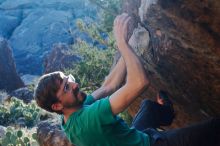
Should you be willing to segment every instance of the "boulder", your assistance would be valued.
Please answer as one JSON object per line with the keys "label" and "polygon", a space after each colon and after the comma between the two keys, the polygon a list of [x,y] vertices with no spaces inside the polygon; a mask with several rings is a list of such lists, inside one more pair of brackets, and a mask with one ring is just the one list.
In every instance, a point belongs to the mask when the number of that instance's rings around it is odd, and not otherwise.
{"label": "boulder", "polygon": [[22,74],[21,78],[25,85],[26,86],[32,85],[36,83],[39,78],[39,76],[27,74],[23,75]]}
{"label": "boulder", "polygon": [[34,91],[28,88],[29,87],[23,87],[25,88],[20,88],[11,92],[9,95],[12,97],[15,97],[21,100],[25,103],[30,103],[34,98],[33,97]]}
{"label": "boulder", "polygon": [[65,135],[65,134],[61,129],[60,123],[55,120],[53,121],[42,121],[42,122],[38,124],[37,131],[37,136],[38,142],[40,145],[41,146],[73,146],[69,141]]}
{"label": "boulder", "polygon": [[73,67],[74,63],[75,63],[81,60],[79,56],[70,53],[70,47],[66,44],[55,44],[51,52],[46,58],[44,63],[44,67],[45,73],[49,73],[55,71],[64,71],[65,68],[68,68]]}
{"label": "boulder", "polygon": [[129,26],[129,36],[132,36],[130,40],[131,45],[140,57],[144,65],[147,72],[147,75],[151,83],[149,88],[142,94],[129,109],[130,114],[134,116],[138,109],[142,99],[146,98],[154,100],[157,93],[160,89],[168,91],[171,99],[174,103],[176,114],[176,119],[171,127],[180,127],[206,119],[220,114],[220,110],[219,106],[220,102],[220,29],[220,3],[218,0],[210,1],[202,1],[196,0],[192,1],[188,0],[179,1],[167,0],[138,0],[136,1],[128,0],[123,1],[123,11],[129,13],[133,18]]}
{"label": "boulder", "polygon": [[16,71],[16,67],[12,56],[12,52],[10,47],[9,47],[8,43],[5,39],[1,38],[0,39],[0,74],[0,90],[11,91],[19,88],[24,86],[23,82],[22,81]]}
{"label": "boulder", "polygon": [[11,11],[11,13],[3,12],[0,11],[0,36],[2,36],[4,38],[9,39],[13,32],[19,24],[20,24],[21,20],[19,15],[22,14],[18,11],[14,11],[14,15],[16,13],[15,17]]}
{"label": "boulder", "polygon": [[0,125],[0,139],[4,137],[6,133],[6,127]]}
{"label": "boulder", "polygon": [[10,98],[10,97],[7,92],[3,91],[0,91],[0,104],[2,104]]}

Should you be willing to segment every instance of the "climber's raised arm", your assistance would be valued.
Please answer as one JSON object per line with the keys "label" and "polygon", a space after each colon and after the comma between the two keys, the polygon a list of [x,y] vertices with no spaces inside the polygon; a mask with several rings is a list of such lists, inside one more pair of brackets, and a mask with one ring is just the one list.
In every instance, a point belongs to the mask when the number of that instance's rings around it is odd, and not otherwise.
{"label": "climber's raised arm", "polygon": [[130,18],[127,14],[124,14],[117,16],[114,22],[114,33],[116,40],[117,45],[120,52],[126,64],[127,76],[125,85],[123,86],[118,90],[114,93],[112,95],[110,98],[110,102],[112,111],[114,115],[116,115],[126,109],[142,91],[146,88],[149,83],[149,82],[147,78],[143,67],[139,59],[132,49],[128,44],[127,37],[127,26],[130,19]]}
{"label": "climber's raised arm", "polygon": [[103,98],[110,95],[118,89],[121,85],[125,79],[126,74],[126,70],[125,63],[122,57],[121,57],[116,65],[107,77],[106,77],[104,82],[101,87],[96,90],[92,93],[92,95],[95,99],[96,100],[102,98]]}

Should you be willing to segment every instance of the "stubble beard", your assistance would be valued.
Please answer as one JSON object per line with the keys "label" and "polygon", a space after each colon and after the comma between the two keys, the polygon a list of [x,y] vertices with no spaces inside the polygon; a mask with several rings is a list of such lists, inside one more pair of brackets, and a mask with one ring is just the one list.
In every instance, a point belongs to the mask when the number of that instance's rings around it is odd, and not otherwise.
{"label": "stubble beard", "polygon": [[81,91],[78,91],[74,93],[73,91],[72,96],[74,99],[75,100],[71,103],[68,103],[64,105],[64,108],[74,108],[81,107],[83,104],[86,98],[87,94],[85,92]]}
{"label": "stubble beard", "polygon": [[83,104],[86,98],[87,94],[85,92],[81,91],[79,91],[77,96],[76,97],[76,98],[80,104]]}

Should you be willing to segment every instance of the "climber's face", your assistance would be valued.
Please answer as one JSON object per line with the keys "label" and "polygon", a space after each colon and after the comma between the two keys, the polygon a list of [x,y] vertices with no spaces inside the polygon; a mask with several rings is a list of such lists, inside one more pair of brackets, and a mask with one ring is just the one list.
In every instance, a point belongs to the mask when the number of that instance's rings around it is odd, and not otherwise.
{"label": "climber's face", "polygon": [[63,76],[63,80],[57,93],[57,95],[56,93],[58,99],[62,105],[63,106],[62,109],[65,109],[78,107],[82,105],[86,97],[86,94],[79,89],[79,84],[75,82],[75,79],[71,74],[67,76]]}

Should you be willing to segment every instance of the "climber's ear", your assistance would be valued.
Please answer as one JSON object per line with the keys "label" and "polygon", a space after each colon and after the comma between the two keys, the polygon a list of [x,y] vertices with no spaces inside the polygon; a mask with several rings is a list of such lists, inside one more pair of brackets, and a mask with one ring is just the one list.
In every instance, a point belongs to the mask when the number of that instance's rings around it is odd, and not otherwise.
{"label": "climber's ear", "polygon": [[51,105],[52,110],[56,111],[54,112],[58,111],[62,111],[63,107],[63,105],[59,102],[55,103]]}

